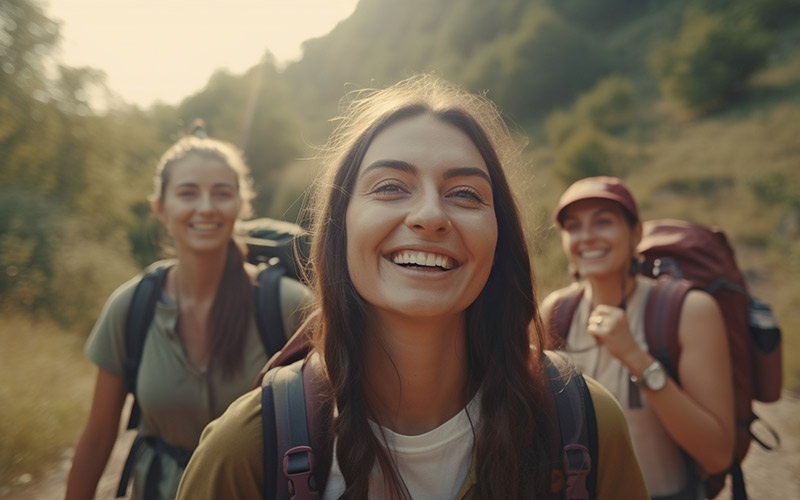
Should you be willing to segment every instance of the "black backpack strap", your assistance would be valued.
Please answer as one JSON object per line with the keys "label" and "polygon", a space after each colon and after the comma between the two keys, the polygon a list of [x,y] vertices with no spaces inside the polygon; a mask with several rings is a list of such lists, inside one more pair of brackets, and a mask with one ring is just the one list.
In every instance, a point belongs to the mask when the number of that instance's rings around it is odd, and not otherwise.
{"label": "black backpack strap", "polygon": [[264,438],[264,498],[273,498],[277,500],[306,500],[319,499],[326,483],[330,461],[330,447],[321,442],[324,438],[324,420],[321,416],[323,406],[318,398],[322,385],[318,360],[312,357],[306,365],[314,367],[304,369],[304,359],[287,366],[277,367],[266,374],[262,388],[262,427]]}
{"label": "black backpack strap", "polygon": [[137,428],[141,417],[141,412],[136,395],[136,382],[146,336],[155,313],[155,309],[163,288],[169,266],[163,265],[154,268],[145,274],[136,286],[126,320],[125,335],[125,350],[124,373],[127,392],[134,394],[134,402],[132,407],[127,429]]}
{"label": "black backpack strap", "polygon": [[279,265],[271,265],[261,270],[258,275],[258,285],[255,291],[255,314],[258,332],[268,357],[270,357],[281,349],[286,342],[285,331],[280,299],[280,282],[286,271]]}
{"label": "black backpack strap", "polygon": [[564,489],[564,497],[568,500],[594,500],[596,496],[597,474],[597,422],[591,395],[581,373],[576,372],[564,375],[547,355],[544,360],[554,402],[561,441],[561,459],[565,476]]}
{"label": "black backpack strap", "polygon": [[584,286],[571,286],[562,296],[557,299],[552,308],[550,315],[549,326],[552,338],[558,342],[559,348],[565,346],[572,319],[584,294]]}
{"label": "black backpack strap", "polygon": [[[158,263],[143,275],[135,289],[126,320],[125,331],[125,346],[124,375],[127,392],[133,394],[134,399],[126,429],[134,429],[138,427],[141,419],[141,413],[136,392],[136,383],[146,337],[154,316],[156,305],[161,295],[168,270],[171,265]],[[123,497],[126,493],[132,471],[134,458],[138,449],[144,441],[141,436],[137,436],[133,443],[124,467],[118,486],[117,497]]]}

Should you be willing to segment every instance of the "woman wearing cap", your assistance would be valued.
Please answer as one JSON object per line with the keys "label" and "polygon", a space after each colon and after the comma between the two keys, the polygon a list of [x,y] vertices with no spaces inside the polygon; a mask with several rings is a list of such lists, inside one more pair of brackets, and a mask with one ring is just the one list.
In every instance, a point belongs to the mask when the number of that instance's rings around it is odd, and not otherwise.
{"label": "woman wearing cap", "polygon": [[690,290],[682,306],[678,328],[678,339],[681,350],[678,366],[679,385],[665,373],[665,368],[648,353],[644,330],[645,299],[656,281],[638,274],[637,246],[643,233],[636,202],[621,180],[611,177],[591,177],[574,182],[561,197],[554,215],[562,235],[562,244],[578,283],[550,294],[541,306],[546,324],[552,324],[556,304],[577,287],[583,287],[583,294],[572,318],[563,346],[579,369],[596,379],[617,397],[627,417],[635,450],[652,499],[695,499],[704,497],[697,474],[686,464],[684,452],[708,474],[725,471],[731,465],[734,444],[733,393],[730,362],[723,318],[713,298],[701,290]]}

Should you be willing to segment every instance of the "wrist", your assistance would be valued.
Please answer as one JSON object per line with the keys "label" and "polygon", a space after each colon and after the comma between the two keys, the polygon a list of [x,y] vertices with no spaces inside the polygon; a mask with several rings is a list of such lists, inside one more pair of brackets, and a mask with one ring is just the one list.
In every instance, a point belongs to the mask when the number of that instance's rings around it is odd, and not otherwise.
{"label": "wrist", "polygon": [[652,364],[655,359],[646,351],[639,349],[631,353],[630,353],[621,360],[628,370],[630,374],[637,377],[641,377],[645,369]]}

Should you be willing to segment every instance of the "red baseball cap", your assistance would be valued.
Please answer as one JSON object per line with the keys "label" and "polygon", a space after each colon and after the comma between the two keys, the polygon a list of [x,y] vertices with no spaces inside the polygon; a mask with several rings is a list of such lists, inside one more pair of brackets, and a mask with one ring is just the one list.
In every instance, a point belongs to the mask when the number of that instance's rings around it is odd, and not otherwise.
{"label": "red baseball cap", "polygon": [[619,203],[638,223],[639,217],[637,206],[630,192],[620,178],[606,176],[597,176],[580,179],[568,187],[559,200],[555,213],[555,220],[561,226],[565,208],[578,201],[589,199],[607,199]]}

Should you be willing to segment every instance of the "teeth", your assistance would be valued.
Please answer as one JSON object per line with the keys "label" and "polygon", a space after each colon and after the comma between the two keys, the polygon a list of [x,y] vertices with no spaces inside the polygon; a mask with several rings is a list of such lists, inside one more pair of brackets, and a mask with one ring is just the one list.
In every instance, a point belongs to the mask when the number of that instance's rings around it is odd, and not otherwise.
{"label": "teeth", "polygon": [[211,230],[215,229],[219,226],[218,225],[213,223],[197,223],[193,224],[194,229],[203,230]]}
{"label": "teeth", "polygon": [[581,257],[590,259],[593,258],[598,258],[603,256],[607,253],[606,252],[605,250],[591,250],[587,251],[583,251],[580,253]]}
{"label": "teeth", "polygon": [[392,257],[392,261],[396,264],[406,264],[430,267],[439,267],[443,269],[448,270],[453,267],[453,262],[451,258],[443,255],[418,251],[404,251],[396,253]]}

